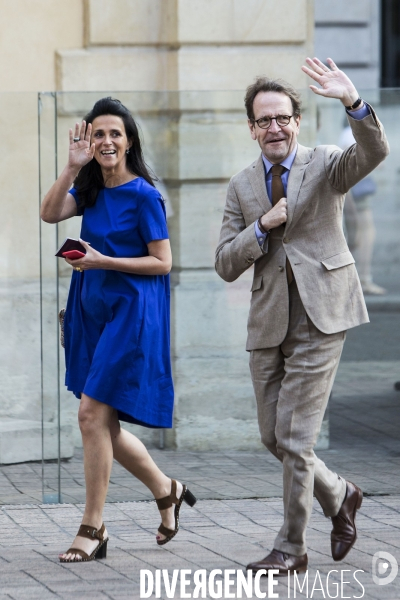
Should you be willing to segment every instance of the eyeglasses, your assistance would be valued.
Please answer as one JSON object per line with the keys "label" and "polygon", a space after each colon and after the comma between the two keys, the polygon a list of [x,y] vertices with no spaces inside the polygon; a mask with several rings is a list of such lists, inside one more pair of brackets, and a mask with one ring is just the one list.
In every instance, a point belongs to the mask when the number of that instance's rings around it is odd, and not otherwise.
{"label": "eyeglasses", "polygon": [[277,124],[281,127],[287,126],[289,124],[290,120],[294,115],[278,115],[275,117],[270,117],[264,116],[257,120],[253,119],[253,123],[256,123],[260,128],[265,129],[269,129],[271,125],[273,120],[275,120]]}

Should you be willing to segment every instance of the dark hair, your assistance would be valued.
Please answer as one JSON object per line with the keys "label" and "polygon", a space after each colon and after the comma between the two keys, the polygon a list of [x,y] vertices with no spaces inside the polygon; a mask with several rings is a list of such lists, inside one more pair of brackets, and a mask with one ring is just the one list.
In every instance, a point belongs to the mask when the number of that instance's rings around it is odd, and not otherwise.
{"label": "dark hair", "polygon": [[300,96],[296,90],[288,83],[280,79],[273,80],[263,76],[261,76],[256,78],[254,83],[247,87],[246,94],[244,99],[247,115],[249,120],[254,120],[254,113],[253,106],[255,98],[259,92],[276,92],[285,94],[290,98],[293,109],[293,114],[296,116],[300,116],[301,112],[301,101]]}
{"label": "dark hair", "polygon": [[[104,115],[114,115],[120,117],[124,124],[126,134],[128,139],[132,144],[130,151],[126,156],[126,165],[128,169],[132,174],[143,177],[150,185],[154,186],[153,179],[150,174],[143,157],[141,143],[138,128],[136,123],[129,111],[119,100],[107,97],[97,101],[90,112],[83,118],[88,123],[92,123],[95,118]],[[80,208],[89,207],[94,206],[98,195],[99,191],[104,188],[104,181],[100,165],[94,158],[80,170],[80,171],[74,182],[74,186],[78,194],[78,204]]]}

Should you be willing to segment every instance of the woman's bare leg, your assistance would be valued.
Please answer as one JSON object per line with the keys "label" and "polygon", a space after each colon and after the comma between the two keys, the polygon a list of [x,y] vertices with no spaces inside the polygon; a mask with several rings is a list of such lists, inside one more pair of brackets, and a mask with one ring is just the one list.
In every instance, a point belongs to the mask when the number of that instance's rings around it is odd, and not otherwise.
{"label": "woman's bare leg", "polygon": [[[111,437],[114,454],[114,458],[126,469],[148,487],[156,499],[162,498],[169,495],[171,491],[171,479],[164,474],[158,467],[153,460],[142,442],[132,434],[120,427],[116,412],[112,414],[111,427]],[[169,509],[160,511],[163,524],[170,529],[175,529],[174,505]],[[182,492],[183,488],[181,483],[177,481],[177,497],[179,498]],[[161,539],[165,538],[165,536],[157,532],[157,538]]]}
{"label": "woman's bare leg", "polygon": [[[84,467],[86,487],[86,503],[82,523],[89,525],[97,529],[101,528],[103,511],[106,498],[113,460],[113,448],[111,440],[110,426],[114,409],[106,404],[99,402],[82,393],[79,411],[79,425],[81,430],[84,450]],[[77,536],[71,547],[77,547],[90,555],[99,543],[97,539],[93,540]],[[62,558],[74,559],[74,554],[63,554]]]}

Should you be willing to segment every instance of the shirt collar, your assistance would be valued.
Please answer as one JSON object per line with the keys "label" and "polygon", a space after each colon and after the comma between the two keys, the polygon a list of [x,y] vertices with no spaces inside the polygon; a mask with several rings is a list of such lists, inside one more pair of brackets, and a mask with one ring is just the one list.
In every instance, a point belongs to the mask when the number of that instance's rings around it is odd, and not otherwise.
{"label": "shirt collar", "polygon": [[[292,152],[279,164],[284,167],[288,170],[290,171],[296,155],[298,147],[297,143],[296,146]],[[273,165],[262,153],[262,158],[264,163],[266,174],[268,174]]]}

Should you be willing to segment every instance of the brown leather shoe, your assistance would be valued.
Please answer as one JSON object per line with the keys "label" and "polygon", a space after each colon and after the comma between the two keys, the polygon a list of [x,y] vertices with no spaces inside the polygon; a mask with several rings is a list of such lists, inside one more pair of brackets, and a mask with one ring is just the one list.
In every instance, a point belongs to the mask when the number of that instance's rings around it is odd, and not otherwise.
{"label": "brown leather shoe", "polygon": [[355,523],[356,511],[361,507],[363,495],[361,489],[351,482],[346,482],[347,488],[346,496],[337,516],[332,517],[333,529],[331,533],[331,548],[332,556],[335,561],[340,561],[345,557],[353,546],[357,538],[357,535]]}
{"label": "brown leather shoe", "polygon": [[291,555],[286,553],[283,553],[275,549],[271,553],[259,562],[250,563],[246,568],[253,571],[253,574],[260,570],[264,569],[268,571],[270,569],[278,569],[280,575],[286,575],[290,572],[291,573],[295,572],[300,573],[307,570],[308,560],[307,554],[300,556]]}

